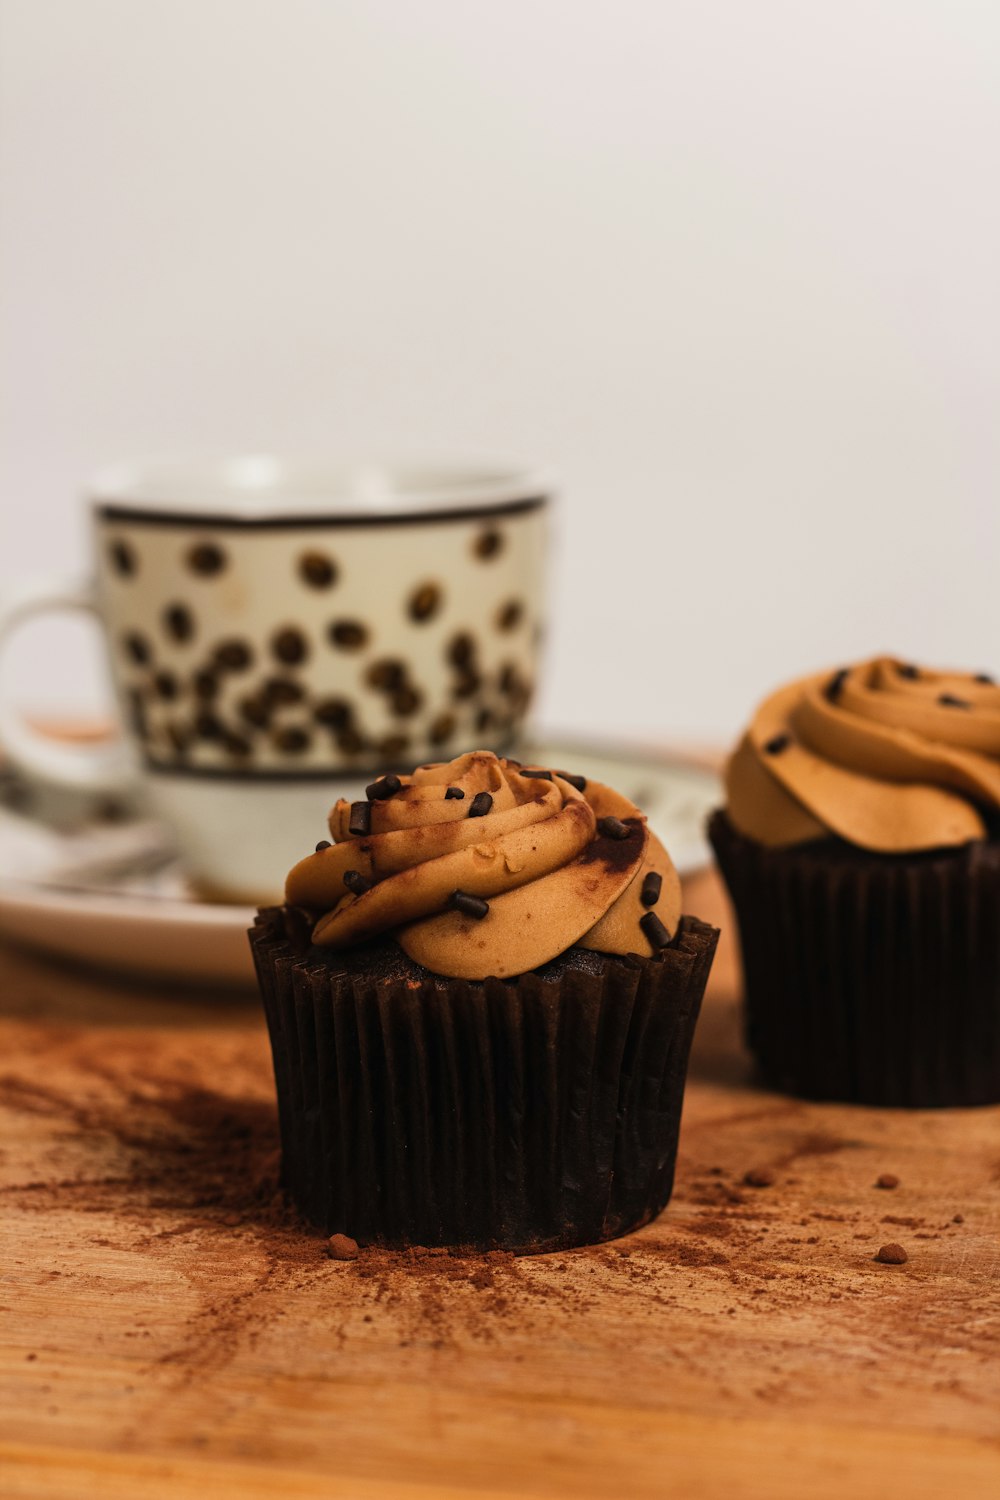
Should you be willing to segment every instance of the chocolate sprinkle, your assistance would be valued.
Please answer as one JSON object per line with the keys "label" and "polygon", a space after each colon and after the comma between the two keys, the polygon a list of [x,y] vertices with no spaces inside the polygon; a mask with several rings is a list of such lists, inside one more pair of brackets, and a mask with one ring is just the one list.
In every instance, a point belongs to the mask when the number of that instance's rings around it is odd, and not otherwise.
{"label": "chocolate sprinkle", "polygon": [[967,710],[972,708],[972,704],[968,701],[960,698],[951,694],[945,693],[938,696],[937,702],[942,706]]}
{"label": "chocolate sprinkle", "polygon": [[552,781],[552,771],[541,769],[523,769],[518,773],[525,778],[542,779]]}
{"label": "chocolate sprinkle", "polygon": [[315,847],[315,851],[317,854],[331,847],[332,847],[331,841],[327,840],[320,840]]}
{"label": "chocolate sprinkle", "polygon": [[391,773],[380,778],[366,787],[366,795],[369,800],[387,800],[400,791],[402,783],[399,777]]}
{"label": "chocolate sprinkle", "polygon": [[587,782],[586,778],[581,775],[566,772],[561,770],[554,773],[560,778],[566,781],[576,789],[582,793],[586,790]]}
{"label": "chocolate sprinkle", "polygon": [[597,832],[603,836],[616,840],[625,840],[630,836],[631,830],[627,824],[616,817],[608,816],[597,820]]}
{"label": "chocolate sprinkle", "polygon": [[910,664],[899,664],[897,668],[899,675],[907,680],[918,680],[920,676],[920,670],[917,666]]}
{"label": "chocolate sprinkle", "polygon": [[365,836],[371,832],[371,803],[366,800],[352,803],[348,826],[349,833],[358,836]]}
{"label": "chocolate sprinkle", "polygon": [[121,539],[116,539],[109,544],[108,551],[113,566],[118,573],[123,576],[132,576],[136,571],[136,556],[131,546],[125,541]]}
{"label": "chocolate sprinkle", "polygon": [[468,813],[468,817],[481,817],[490,812],[493,804],[493,797],[489,792],[483,791],[476,794],[471,803]]}
{"label": "chocolate sprinkle", "polygon": [[462,800],[466,797],[464,790],[456,786],[450,786],[446,789],[445,796],[445,800]]}
{"label": "chocolate sprinkle", "polygon": [[838,670],[828,684],[825,690],[825,695],[830,702],[836,702],[839,698],[849,673],[850,668],[843,668]]}
{"label": "chocolate sprinkle", "polygon": [[764,748],[765,752],[769,755],[774,755],[779,754],[786,750],[791,743],[791,737],[787,734],[778,734],[765,743]]}
{"label": "chocolate sprinkle", "polygon": [[657,871],[649,871],[645,877],[641,888],[640,899],[642,904],[647,907],[653,907],[659,899],[662,887],[662,877]]}
{"label": "chocolate sprinkle", "polygon": [[639,925],[654,951],[657,951],[669,945],[671,940],[668,930],[655,912],[649,910],[640,920]]}
{"label": "chocolate sprinkle", "polygon": [[980,673],[975,675],[974,680],[976,683],[984,685],[995,685],[995,679],[990,673]]}
{"label": "chocolate sprinkle", "polygon": [[452,893],[448,903],[449,907],[477,920],[481,920],[489,914],[489,905],[487,901],[477,896],[457,890]]}
{"label": "chocolate sprinkle", "polygon": [[344,885],[354,894],[360,896],[372,888],[372,882],[356,870],[352,869],[346,871],[343,877]]}

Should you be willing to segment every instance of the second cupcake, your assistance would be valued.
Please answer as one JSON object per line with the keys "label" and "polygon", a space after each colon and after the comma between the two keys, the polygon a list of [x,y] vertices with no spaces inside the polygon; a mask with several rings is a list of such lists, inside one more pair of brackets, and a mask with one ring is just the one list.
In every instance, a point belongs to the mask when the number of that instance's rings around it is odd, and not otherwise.
{"label": "second cupcake", "polygon": [[935,671],[884,657],[798,681],[778,690],[760,706],[726,769],[726,807],[714,815],[709,832],[738,916],[745,975],[747,1040],[768,1083],[808,1097],[909,1106],[980,1104],[1000,1101],[1000,846],[1000,689],[986,676]]}

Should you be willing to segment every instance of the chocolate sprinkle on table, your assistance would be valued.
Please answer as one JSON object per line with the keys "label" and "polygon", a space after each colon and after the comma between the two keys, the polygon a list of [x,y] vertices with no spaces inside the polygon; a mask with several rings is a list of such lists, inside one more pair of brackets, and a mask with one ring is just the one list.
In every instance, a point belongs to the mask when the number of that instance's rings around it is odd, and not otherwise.
{"label": "chocolate sprinkle on table", "polygon": [[608,816],[597,820],[597,832],[603,836],[617,840],[624,840],[630,836],[631,831],[628,825],[616,817]]}
{"label": "chocolate sprinkle on table", "polygon": [[388,800],[394,796],[400,791],[402,784],[400,778],[394,774],[390,773],[380,778],[366,787],[366,795],[369,800]]}
{"label": "chocolate sprinkle on table", "polygon": [[655,905],[660,897],[662,885],[662,877],[657,871],[650,871],[646,874],[641,888],[640,899],[644,906],[651,907]]}
{"label": "chocolate sprinkle on table", "polygon": [[477,896],[456,890],[449,899],[449,906],[467,916],[480,920],[486,917],[489,912],[489,905],[487,901]]}
{"label": "chocolate sprinkle on table", "polygon": [[446,789],[445,796],[445,800],[463,800],[465,796],[464,790],[456,786],[450,786]]}
{"label": "chocolate sprinkle on table", "polygon": [[774,755],[779,754],[786,750],[791,743],[790,735],[782,733],[773,737],[765,743],[764,748],[765,752],[769,755]]}
{"label": "chocolate sprinkle on table", "polygon": [[371,889],[373,883],[358,871],[352,869],[345,872],[343,878],[344,885],[354,894],[359,896]]}
{"label": "chocolate sprinkle on table", "polygon": [[330,840],[320,840],[315,847],[315,851],[317,854],[333,846]]}
{"label": "chocolate sprinkle on table", "polygon": [[671,939],[668,930],[655,912],[649,911],[639,920],[639,925],[654,951],[657,951],[669,945]]}
{"label": "chocolate sprinkle on table", "polygon": [[942,706],[967,710],[972,708],[972,704],[968,701],[951,694],[945,693],[938,696],[938,703]]}
{"label": "chocolate sprinkle on table", "polygon": [[348,830],[352,835],[365,836],[371,832],[371,803],[366,800],[352,803],[348,826]]}
{"label": "chocolate sprinkle on table", "polygon": [[581,793],[586,790],[587,781],[584,776],[559,770],[555,774],[561,779],[565,780]]}
{"label": "chocolate sprinkle on table", "polygon": [[489,792],[483,791],[476,794],[471,803],[467,817],[481,817],[490,812],[493,804],[493,797]]}

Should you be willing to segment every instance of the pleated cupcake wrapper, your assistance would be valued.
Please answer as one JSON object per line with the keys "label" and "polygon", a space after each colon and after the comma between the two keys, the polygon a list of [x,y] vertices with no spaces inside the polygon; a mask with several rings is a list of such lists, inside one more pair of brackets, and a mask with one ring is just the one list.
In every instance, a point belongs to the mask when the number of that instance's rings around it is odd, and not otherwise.
{"label": "pleated cupcake wrapper", "polygon": [[925,1107],[1000,1103],[1000,846],[986,842],[928,855],[881,857],[832,845],[769,850],[740,835],[720,811],[711,820],[709,834],[736,910],[744,961],[746,1039],[770,1085],[805,1097],[885,1105]]}
{"label": "pleated cupcake wrapper", "polygon": [[529,974],[512,981],[394,981],[339,974],[330,962],[296,955],[285,939],[275,911],[260,914],[251,937],[271,1037],[279,1106],[285,1187],[303,1215],[327,1232],[347,1232],[361,1243],[447,1245],[534,1251],[594,1242],[622,1234],[655,1217],[670,1197],[689,1049],[718,933],[687,917],[674,944],[658,958],[625,962],[605,958],[600,974],[568,968],[554,980]]}

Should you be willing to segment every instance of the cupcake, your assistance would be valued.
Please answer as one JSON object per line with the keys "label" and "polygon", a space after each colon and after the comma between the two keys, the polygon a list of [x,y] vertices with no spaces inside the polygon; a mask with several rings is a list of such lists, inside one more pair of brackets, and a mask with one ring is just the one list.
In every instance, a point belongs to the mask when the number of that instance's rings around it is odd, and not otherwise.
{"label": "cupcake", "polygon": [[278,1096],[285,1189],[304,1216],[323,1230],[389,1246],[452,1245],[531,1252],[597,1242],[635,1229],[658,1214],[670,1197],[689,1048],[718,933],[680,910],[680,883],[667,853],[633,803],[607,787],[574,775],[476,752],[372,783],[363,802],[337,802],[329,817],[330,835],[287,876],[286,907],[261,910],[250,935],[270,1032]]}
{"label": "cupcake", "polygon": [[971,1105],[1000,1102],[1000,690],[988,676],[930,670],[884,657],[794,682],[763,701],[726,768],[726,807],[711,818],[710,836],[737,915],[744,961],[747,1041],[768,1084],[810,1098],[905,1106]]}

